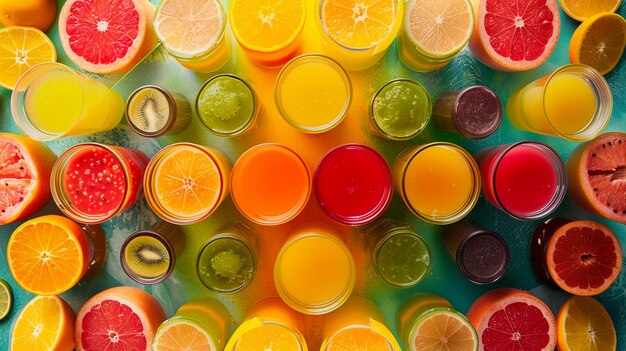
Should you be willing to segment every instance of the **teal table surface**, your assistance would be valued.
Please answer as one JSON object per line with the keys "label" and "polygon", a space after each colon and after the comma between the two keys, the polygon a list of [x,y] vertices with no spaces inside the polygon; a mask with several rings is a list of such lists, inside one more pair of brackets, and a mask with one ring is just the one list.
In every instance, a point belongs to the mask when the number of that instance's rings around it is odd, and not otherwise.
{"label": "teal table surface", "polygon": [[[309,168],[314,169],[319,158],[332,147],[350,142],[364,143],[373,146],[391,163],[399,152],[406,147],[442,139],[458,144],[474,154],[486,147],[523,140],[536,140],[552,145],[565,161],[578,143],[516,130],[505,118],[499,131],[486,139],[475,141],[440,131],[431,123],[422,134],[409,142],[388,142],[369,135],[366,130],[363,116],[370,97],[377,88],[393,78],[406,77],[422,83],[434,99],[443,92],[481,83],[494,89],[504,102],[515,89],[570,62],[567,55],[569,40],[578,23],[561,13],[562,25],[559,42],[554,53],[546,63],[534,70],[516,73],[497,72],[482,65],[466,50],[443,69],[430,73],[416,73],[406,68],[398,61],[395,42],[381,63],[364,72],[349,72],[355,96],[346,120],[335,129],[322,135],[303,135],[287,125],[276,113],[272,88],[279,70],[262,69],[252,65],[232,41],[233,54],[228,64],[218,72],[235,73],[247,80],[258,93],[265,108],[259,127],[251,136],[235,140],[221,138],[211,135],[203,129],[195,114],[191,125],[181,134],[148,140],[135,134],[123,123],[112,131],[84,137],[69,138],[46,143],[58,155],[72,145],[82,141],[92,141],[138,148],[150,156],[169,143],[180,141],[190,141],[207,145],[223,150],[233,162],[244,151],[252,145],[265,142],[285,143],[304,155]],[[395,332],[397,307],[407,298],[419,292],[430,292],[444,296],[460,311],[465,313],[475,299],[488,290],[506,286],[528,290],[546,302],[555,313],[569,296],[564,292],[541,284],[531,270],[529,249],[531,235],[538,221],[518,221],[498,210],[481,198],[469,217],[486,228],[497,232],[505,238],[511,248],[511,264],[503,279],[492,285],[482,286],[473,284],[463,278],[443,246],[439,237],[442,227],[421,222],[408,212],[399,196],[395,196],[385,216],[410,222],[425,238],[432,250],[433,267],[425,280],[413,288],[401,290],[385,286],[374,274],[369,264],[363,242],[363,228],[349,228],[333,224],[340,232],[355,256],[358,269],[358,278],[355,293],[372,299],[381,309],[390,328]],[[103,224],[108,241],[107,257],[102,271],[61,295],[77,311],[89,297],[107,288],[120,285],[139,286],[157,298],[170,317],[181,304],[192,298],[211,295],[223,302],[232,313],[231,330],[241,322],[248,306],[259,298],[276,294],[271,276],[275,255],[294,224],[309,220],[332,221],[322,216],[313,199],[302,214],[291,223],[271,228],[256,227],[261,237],[259,273],[249,288],[234,296],[216,296],[200,283],[193,268],[198,250],[216,227],[240,217],[231,200],[227,199],[213,216],[201,223],[184,228],[187,244],[185,251],[178,259],[175,273],[163,283],[152,286],[141,286],[131,281],[123,272],[119,263],[119,250],[124,238],[134,231],[145,228],[157,220],[145,201],[140,201],[121,215]],[[182,94],[193,102],[200,85],[214,74],[199,74],[186,70],[158,48],[127,75],[91,76],[112,86],[126,98],[138,85],[157,84]],[[0,322],[0,350],[8,350],[8,336],[18,313],[33,296],[20,288],[9,272],[6,259],[6,248],[10,235],[19,223],[0,226],[0,277],[10,283],[14,294],[14,305],[9,316]],[[618,350],[626,350],[626,268],[608,290],[597,297],[607,308],[617,328]],[[626,131],[626,66],[624,58],[616,69],[606,77],[612,89],[615,110],[606,131]],[[574,219],[593,219],[607,224],[617,235],[626,249],[626,226],[595,217],[583,211],[567,197],[553,215]],[[0,129],[7,132],[21,133],[14,124],[10,110],[11,91],[1,89]],[[319,342],[319,318],[310,318],[306,332],[310,350],[315,350]],[[56,23],[48,33],[56,45],[60,62],[73,66],[60,45]],[[312,36],[305,37],[304,52],[316,51],[320,47]],[[51,202],[38,215],[60,212]],[[626,17],[626,5],[622,5],[617,12]],[[312,24],[307,23],[308,31],[313,33]]]}

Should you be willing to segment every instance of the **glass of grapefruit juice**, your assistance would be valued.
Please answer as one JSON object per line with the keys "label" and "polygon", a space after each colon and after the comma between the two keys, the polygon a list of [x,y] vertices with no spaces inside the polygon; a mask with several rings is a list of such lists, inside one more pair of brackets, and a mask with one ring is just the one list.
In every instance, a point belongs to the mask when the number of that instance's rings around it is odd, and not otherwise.
{"label": "glass of grapefruit juice", "polygon": [[92,224],[100,223],[108,220],[123,212],[143,196],[142,185],[142,180],[146,166],[149,160],[145,154],[138,150],[95,143],[83,143],[74,146],[67,150],[59,157],[52,170],[51,179],[51,190],[54,201],[64,214],[79,223]]}
{"label": "glass of grapefruit juice", "polygon": [[574,141],[586,141],[594,138],[605,128],[611,117],[613,102],[610,87],[602,75],[594,69],[588,66],[580,64],[570,64],[562,67],[549,74],[526,85],[511,95],[506,103],[506,112],[510,121],[516,128],[540,134],[555,136]]}
{"label": "glass of grapefruit juice", "polygon": [[11,109],[17,126],[25,133],[34,139],[46,141],[71,136],[92,134],[112,129],[118,125],[124,113],[124,101],[120,94],[101,83],[60,63],[44,63],[34,66],[24,73],[17,83],[11,98]]}

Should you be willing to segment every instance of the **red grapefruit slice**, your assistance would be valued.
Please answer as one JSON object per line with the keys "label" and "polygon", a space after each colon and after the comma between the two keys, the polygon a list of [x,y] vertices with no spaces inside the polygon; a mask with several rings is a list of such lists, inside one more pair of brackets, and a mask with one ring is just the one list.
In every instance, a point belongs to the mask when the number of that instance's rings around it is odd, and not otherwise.
{"label": "red grapefruit slice", "polygon": [[475,56],[484,64],[494,69],[505,71],[520,71],[533,69],[545,62],[552,53],[556,46],[560,31],[560,16],[556,0],[518,0],[513,2],[509,0],[472,0],[476,19],[469,45]]}
{"label": "red grapefruit slice", "polygon": [[581,207],[592,213],[614,221],[626,224],[626,133],[612,132],[600,135],[593,140],[579,145],[573,152],[567,162],[569,180],[568,185],[568,193]]}
{"label": "red grapefruit slice", "polygon": [[600,223],[592,221],[575,221],[564,225],[557,230],[548,243],[546,253],[546,260],[549,273],[553,280],[564,290],[572,294],[582,296],[590,296],[599,294],[606,290],[620,274],[622,263],[622,252],[620,244],[614,233],[607,227]]}
{"label": "red grapefruit slice", "polygon": [[478,350],[485,351],[511,351],[515,350],[526,351],[553,351],[557,343],[556,328],[556,322],[553,314],[542,301],[525,291],[511,288],[500,288],[489,292],[483,295],[473,303],[468,312],[467,317],[478,333],[480,345]]}
{"label": "red grapefruit slice", "polygon": [[82,351],[115,351],[119,350],[140,351],[149,351],[156,331],[161,323],[165,320],[166,316],[161,306],[156,299],[144,291],[134,287],[120,286],[103,291],[90,298],[81,308],[78,314],[75,327],[75,335],[77,350]]}
{"label": "red grapefruit slice", "polygon": [[106,74],[127,72],[142,59],[155,47],[157,40],[153,30],[152,21],[154,13],[154,8],[148,0],[68,0],[64,5],[59,15],[59,32],[62,45],[69,58],[82,69],[90,72]]}
{"label": "red grapefruit slice", "polygon": [[57,157],[46,146],[30,138],[7,133],[0,133],[0,225],[11,223],[25,218],[35,213],[51,200],[50,185],[50,172]]}

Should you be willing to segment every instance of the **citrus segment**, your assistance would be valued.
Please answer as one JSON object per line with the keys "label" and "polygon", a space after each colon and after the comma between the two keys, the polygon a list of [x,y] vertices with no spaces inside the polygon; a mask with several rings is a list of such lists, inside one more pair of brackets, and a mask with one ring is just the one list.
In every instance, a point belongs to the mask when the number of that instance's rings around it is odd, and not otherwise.
{"label": "citrus segment", "polygon": [[45,62],[55,62],[57,57],[54,45],[50,39],[42,32],[36,28],[15,26],[16,27],[7,27],[0,29],[0,86],[8,89],[13,90],[17,82],[21,75],[34,65]]}
{"label": "citrus segment", "polygon": [[225,16],[220,3],[216,0],[164,0],[159,6],[156,12],[154,22],[154,28],[157,36],[169,52],[181,58],[191,58],[204,54],[213,47],[221,36],[225,28]]}
{"label": "citrus segment", "polygon": [[56,295],[66,291],[71,288],[82,278],[88,267],[90,249],[89,239],[79,225],[67,218],[55,215],[48,215],[29,220],[17,228],[10,237],[7,248],[7,259],[10,270],[18,284],[25,290],[38,295]]}
{"label": "citrus segment", "polygon": [[420,51],[433,56],[442,57],[451,56],[463,48],[468,42],[472,32],[474,24],[474,16],[471,4],[469,0],[414,0],[410,6],[406,20],[405,26],[407,26],[411,39]]}
{"label": "citrus segment", "polygon": [[620,15],[612,13],[602,13],[593,16],[585,20],[576,30],[572,36],[569,48],[569,55],[571,63],[580,63],[588,65],[596,69],[602,74],[608,74],[620,61],[626,45],[626,21]]}
{"label": "citrus segment", "polygon": [[10,286],[7,282],[0,278],[0,320],[4,319],[9,313],[11,309],[13,303],[13,299],[12,290]]}
{"label": "citrus segment", "polygon": [[275,324],[264,324],[244,332],[238,340],[234,349],[236,351],[256,351],[260,350],[273,351],[293,351],[302,350],[302,349],[299,339],[296,334],[284,326]]}
{"label": "citrus segment", "polygon": [[591,297],[572,297],[562,306],[557,316],[558,338],[558,350],[563,351],[595,351],[616,350],[616,331],[612,320],[608,312],[600,302]]}
{"label": "citrus segment", "polygon": [[73,330],[75,315],[72,309],[64,300],[57,296],[35,296],[24,308],[18,316],[12,332],[10,345],[13,351],[27,351],[42,350],[69,351],[74,349]]}
{"label": "citrus segment", "polygon": [[607,289],[620,274],[622,263],[622,252],[620,244],[614,233],[607,227],[600,223],[591,221],[575,221],[567,224],[558,229],[548,243],[546,251],[546,259],[548,270],[553,280],[564,290],[575,295],[588,296],[600,294]]}
{"label": "citrus segment", "polygon": [[393,32],[397,13],[396,0],[322,0],[320,11],[322,25],[325,31],[334,41],[343,46],[354,49],[361,49],[370,48],[375,46],[382,42],[390,36],[396,36]]}
{"label": "citrus segment", "polygon": [[458,312],[448,311],[437,311],[429,314],[417,322],[412,332],[411,339],[414,346],[414,350],[447,351],[468,351],[477,350],[479,344],[477,335],[473,327],[465,317]]}
{"label": "citrus segment", "polygon": [[232,2],[229,14],[230,24],[237,41],[243,46],[251,50],[262,52],[270,52],[278,50],[287,46],[295,40],[301,32],[305,23],[305,0],[236,0]]}
{"label": "citrus segment", "polygon": [[218,351],[210,337],[205,330],[193,323],[185,321],[172,322],[164,323],[158,330],[152,345],[152,351],[177,351],[181,350],[190,351]]}
{"label": "citrus segment", "polygon": [[329,341],[325,351],[389,351],[393,349],[388,340],[382,335],[374,331],[368,327],[348,327],[334,334]]}
{"label": "citrus segment", "polygon": [[621,0],[559,0],[559,4],[565,13],[570,17],[578,21],[582,21],[596,14],[610,12],[615,12],[621,3]]}

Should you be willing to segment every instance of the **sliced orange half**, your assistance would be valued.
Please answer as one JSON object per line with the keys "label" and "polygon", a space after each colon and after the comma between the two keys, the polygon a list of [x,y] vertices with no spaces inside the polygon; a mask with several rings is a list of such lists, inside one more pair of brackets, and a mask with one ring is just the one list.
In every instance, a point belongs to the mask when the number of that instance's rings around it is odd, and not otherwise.
{"label": "sliced orange half", "polygon": [[199,325],[191,321],[178,319],[180,320],[169,320],[162,324],[157,331],[152,346],[152,351],[177,351],[181,350],[190,351],[218,351],[212,339],[206,330]]}
{"label": "sliced orange half", "polygon": [[445,310],[434,311],[425,316],[420,320],[418,320],[411,334],[411,350],[452,351],[459,351],[478,350],[479,345],[478,338],[475,330],[468,320],[457,311]]}
{"label": "sliced orange half", "polygon": [[620,15],[613,13],[602,13],[593,16],[585,20],[576,30],[572,36],[570,43],[569,50],[570,61],[573,63],[580,63],[588,65],[596,69],[602,74],[607,74],[619,63],[623,54],[626,44],[626,21]]}
{"label": "sliced orange half", "polygon": [[0,86],[8,89],[13,90],[20,76],[31,67],[37,64],[45,62],[55,62],[57,57],[55,46],[52,42],[44,33],[34,27],[11,26],[0,29]]}
{"label": "sliced orange half", "polygon": [[600,13],[615,12],[619,6],[622,0],[559,0],[559,4],[565,13],[570,17],[578,21],[583,21],[589,17]]}
{"label": "sliced orange half", "polygon": [[557,347],[559,351],[574,351],[585,350],[592,351],[615,350],[617,345],[616,336],[616,331],[612,320],[609,314],[602,304],[592,297],[580,297],[576,296],[569,299],[561,308],[557,317],[558,338]]}

